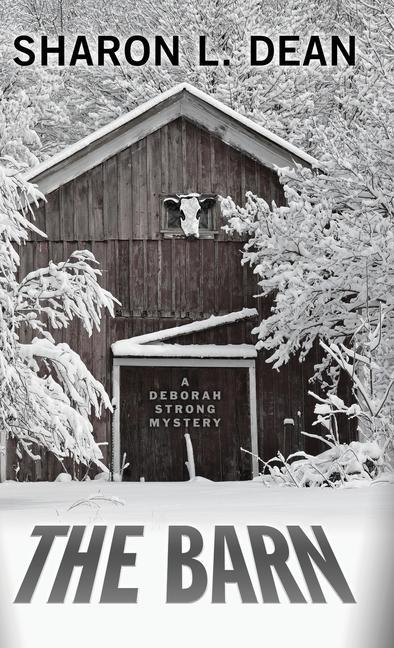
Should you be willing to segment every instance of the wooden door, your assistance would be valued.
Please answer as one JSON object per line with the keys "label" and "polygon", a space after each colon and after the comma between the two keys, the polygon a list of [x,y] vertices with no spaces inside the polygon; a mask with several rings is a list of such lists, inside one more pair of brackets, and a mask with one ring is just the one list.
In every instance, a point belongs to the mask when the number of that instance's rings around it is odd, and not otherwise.
{"label": "wooden door", "polygon": [[197,475],[214,480],[239,480],[251,478],[251,459],[240,448],[251,449],[248,376],[248,368],[206,367],[152,367],[128,366],[120,368],[120,437],[121,457],[125,451],[130,466],[124,473],[125,480],[138,480],[142,477],[147,481],[182,481],[188,479],[188,472],[185,463],[187,459],[184,434],[189,431],[192,441]]}

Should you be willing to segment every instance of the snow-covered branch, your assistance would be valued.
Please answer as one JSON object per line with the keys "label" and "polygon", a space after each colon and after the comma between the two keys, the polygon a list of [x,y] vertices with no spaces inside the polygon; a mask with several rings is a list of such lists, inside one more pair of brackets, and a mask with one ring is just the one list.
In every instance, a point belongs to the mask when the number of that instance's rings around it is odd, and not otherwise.
{"label": "snow-covered branch", "polygon": [[[36,202],[43,197],[35,187],[23,181],[20,176],[20,167],[7,158],[0,164],[0,425],[6,436],[17,440],[19,452],[23,450],[36,460],[40,459],[41,449],[49,450],[61,460],[71,456],[76,462],[93,463],[106,470],[101,461],[102,453],[94,438],[90,415],[101,416],[103,409],[111,410],[111,404],[103,386],[93,376],[77,354],[66,344],[55,344],[49,328],[66,327],[74,318],[81,321],[89,335],[94,327],[98,329],[104,308],[112,315],[115,298],[99,285],[100,274],[94,256],[87,250],[74,252],[67,261],[33,271],[19,282],[17,276],[19,265],[18,247],[26,242],[32,229],[39,232],[31,222],[31,201]],[[31,343],[21,343],[20,336],[21,327],[38,332],[41,337],[35,337]]]}
{"label": "snow-covered branch", "polygon": [[106,308],[113,316],[113,302],[119,303],[113,296],[99,285],[98,280],[101,275],[100,270],[92,265],[97,263],[92,253],[87,250],[73,252],[67,261],[56,264],[51,261],[48,267],[30,272],[19,284],[16,297],[15,312],[17,322],[29,320],[31,326],[42,330],[45,325],[42,321],[34,320],[44,313],[53,328],[66,327],[75,317],[81,320],[85,329],[90,335],[95,327],[99,330],[102,310]]}

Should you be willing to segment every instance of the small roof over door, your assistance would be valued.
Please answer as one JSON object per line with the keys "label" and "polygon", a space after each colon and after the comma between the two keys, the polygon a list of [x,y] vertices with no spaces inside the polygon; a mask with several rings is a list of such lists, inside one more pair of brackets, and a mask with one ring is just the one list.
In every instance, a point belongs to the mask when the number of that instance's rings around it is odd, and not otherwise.
{"label": "small roof over door", "polygon": [[254,308],[245,308],[239,311],[220,316],[212,316],[206,319],[167,329],[157,331],[143,335],[117,341],[111,345],[112,352],[115,357],[162,357],[219,358],[255,358],[257,354],[255,346],[250,344],[180,344],[168,343],[168,340],[192,334],[212,328],[232,324],[247,319],[257,317],[258,311]]}

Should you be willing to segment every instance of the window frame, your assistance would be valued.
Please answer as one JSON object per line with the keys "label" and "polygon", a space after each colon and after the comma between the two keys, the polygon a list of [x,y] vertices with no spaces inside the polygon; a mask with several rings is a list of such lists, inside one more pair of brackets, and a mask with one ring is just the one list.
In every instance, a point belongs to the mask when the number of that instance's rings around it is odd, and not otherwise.
{"label": "window frame", "polygon": [[[165,206],[164,201],[168,196],[168,194],[160,194],[160,234],[162,238],[186,238],[185,234],[179,225],[177,228],[168,226],[168,216],[171,210]],[[199,227],[199,239],[214,239],[218,237],[219,233],[219,229],[217,225],[218,218],[216,204],[207,210],[208,214],[208,229]]]}

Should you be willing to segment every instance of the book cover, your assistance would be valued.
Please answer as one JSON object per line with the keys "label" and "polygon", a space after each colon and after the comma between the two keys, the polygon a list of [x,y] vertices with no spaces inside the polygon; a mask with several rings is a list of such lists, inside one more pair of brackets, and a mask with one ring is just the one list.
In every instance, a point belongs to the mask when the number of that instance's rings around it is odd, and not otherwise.
{"label": "book cover", "polygon": [[393,541],[394,319],[393,148],[393,5],[391,0],[306,1],[214,0],[137,1],[0,0],[0,646],[6,648],[57,648],[130,644],[145,647],[274,645],[298,648],[385,648],[392,645]]}

